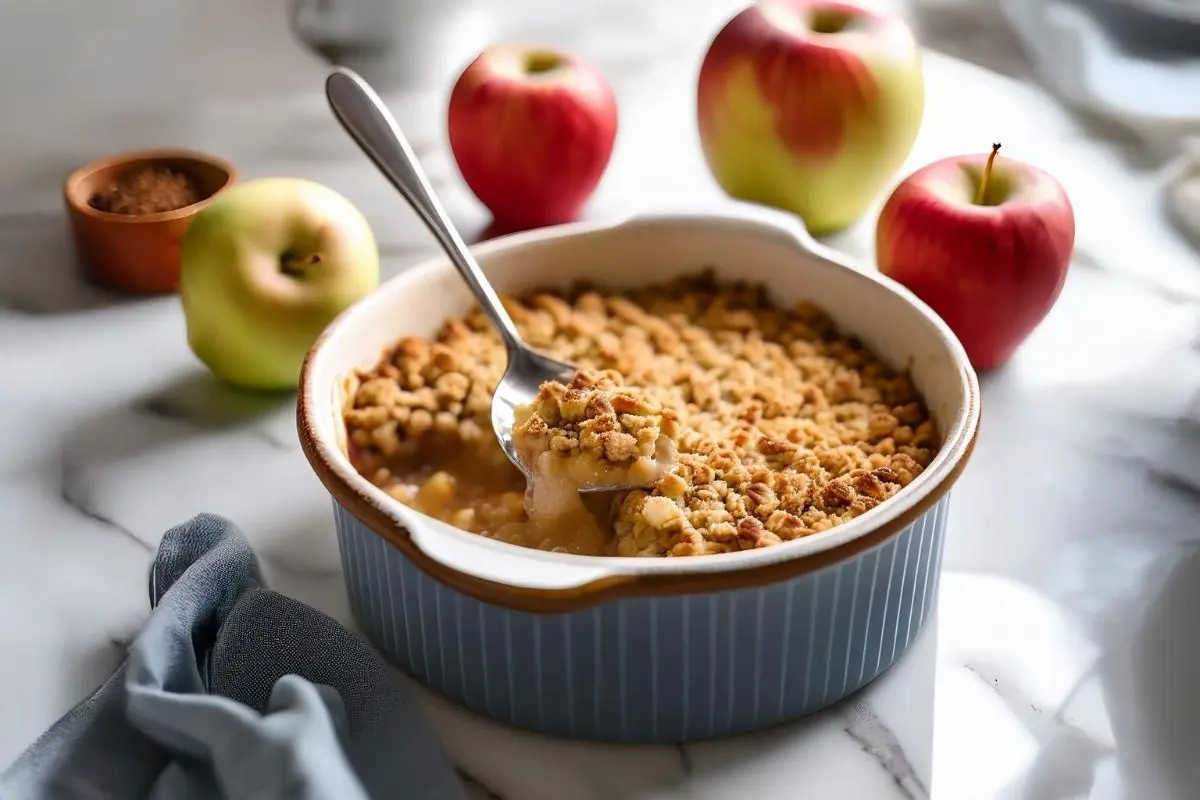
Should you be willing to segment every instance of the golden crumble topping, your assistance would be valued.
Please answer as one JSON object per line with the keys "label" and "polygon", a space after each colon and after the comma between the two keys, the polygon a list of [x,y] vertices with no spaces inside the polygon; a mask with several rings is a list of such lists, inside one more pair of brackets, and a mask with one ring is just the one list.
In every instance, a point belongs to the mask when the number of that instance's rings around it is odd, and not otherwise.
{"label": "golden crumble topping", "polygon": [[[464,529],[529,546],[623,556],[686,556],[764,547],[828,529],[872,509],[913,480],[931,460],[939,444],[935,426],[908,376],[889,369],[854,338],[840,334],[825,313],[805,302],[790,310],[772,306],[763,287],[749,284],[718,285],[710,272],[621,294],[581,286],[567,293],[540,291],[504,300],[523,337],[532,346],[581,368],[583,385],[548,384],[521,424],[547,448],[606,453],[609,460],[645,456],[652,425],[676,441],[677,467],[644,488],[605,495],[588,509],[602,520],[605,540],[574,547],[567,533],[529,532],[522,477],[505,457],[490,428],[490,396],[507,363],[503,345],[479,311],[446,321],[433,339],[402,337],[373,370],[359,374],[345,413],[352,462],[362,474],[404,502]],[[595,397],[627,397],[631,412],[604,408]]]}
{"label": "golden crumble topping", "polygon": [[598,485],[645,484],[659,476],[664,465],[673,466],[675,455],[674,441],[679,431],[678,416],[672,409],[664,407],[646,390],[621,385],[620,373],[585,369],[577,372],[567,384],[557,381],[545,383],[531,403],[516,409],[513,439],[526,464],[533,465],[541,452],[583,463],[574,473],[580,482]]}

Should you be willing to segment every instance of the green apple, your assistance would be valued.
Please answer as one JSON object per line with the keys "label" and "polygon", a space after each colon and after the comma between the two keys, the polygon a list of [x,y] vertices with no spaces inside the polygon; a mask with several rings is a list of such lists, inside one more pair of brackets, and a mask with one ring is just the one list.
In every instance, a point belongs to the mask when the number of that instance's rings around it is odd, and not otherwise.
{"label": "green apple", "polygon": [[351,202],[334,190],[309,180],[281,177],[252,180],[228,190],[198,215],[188,229],[182,242],[180,291],[190,349],[219,377],[244,388],[267,390],[295,389],[303,358],[320,333],[341,311],[376,288],[379,278],[379,258],[375,238],[367,220]]}
{"label": "green apple", "polygon": [[813,234],[827,234],[845,228],[861,216],[905,161],[917,137],[923,113],[924,89],[919,48],[903,20],[838,0],[761,0],[732,18],[711,42],[700,71],[697,102],[699,132],[707,164],[720,186],[734,198],[777,207],[800,215]]}

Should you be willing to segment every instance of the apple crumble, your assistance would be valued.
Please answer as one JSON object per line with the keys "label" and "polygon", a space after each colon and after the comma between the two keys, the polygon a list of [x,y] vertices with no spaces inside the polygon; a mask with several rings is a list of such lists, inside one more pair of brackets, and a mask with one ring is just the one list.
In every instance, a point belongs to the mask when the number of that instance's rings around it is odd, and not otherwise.
{"label": "apple crumble", "polygon": [[581,369],[567,385],[557,381],[545,383],[531,404],[517,408],[512,439],[528,468],[555,462],[562,465],[556,471],[567,471],[576,484],[601,486],[644,485],[654,482],[674,466],[676,457],[675,438],[678,434],[678,416],[672,409],[663,407],[648,391],[620,386],[621,375],[614,371],[600,372]]}
{"label": "apple crumble", "polygon": [[581,285],[567,292],[535,291],[504,301],[523,337],[532,346],[581,369],[569,383],[548,383],[518,418],[513,440],[535,458],[562,459],[555,468],[576,482],[645,484],[640,488],[578,495],[578,507],[551,525],[535,506],[536,525],[530,519],[524,477],[507,459],[490,429],[490,401],[507,361],[502,343],[479,310],[445,322],[433,338],[405,336],[372,369],[353,375],[344,411],[351,460],[359,472],[402,502],[462,529],[520,545],[589,555],[690,556],[764,547],[829,529],[883,503],[922,472],[940,446],[935,425],[909,377],[886,366],[853,337],[839,333],[830,317],[808,302],[786,310],[770,303],[765,287],[748,283],[720,284],[706,272],[622,293]]}
{"label": "apple crumble", "polygon": [[580,492],[582,487],[631,487],[652,485],[676,466],[677,415],[644,390],[619,385],[620,373],[579,370],[567,384],[557,381],[545,382],[530,404],[516,407],[512,440],[528,478],[524,504],[529,522],[521,529],[507,531],[526,534],[524,543],[570,552],[605,552],[611,537],[602,523],[604,518],[590,510]]}

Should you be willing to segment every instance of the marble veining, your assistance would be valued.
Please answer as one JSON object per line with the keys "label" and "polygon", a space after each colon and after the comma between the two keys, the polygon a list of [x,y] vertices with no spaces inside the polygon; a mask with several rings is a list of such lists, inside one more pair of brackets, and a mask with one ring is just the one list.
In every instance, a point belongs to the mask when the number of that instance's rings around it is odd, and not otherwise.
{"label": "marble veining", "polygon": [[[548,739],[491,724],[417,688],[471,795],[492,800],[701,800],[811,797],[1042,800],[1172,800],[1199,797],[1200,635],[1194,619],[1200,591],[1200,257],[1161,214],[1159,163],[1101,124],[1076,119],[1029,81],[1029,67],[990,12],[965,0],[921,0],[914,12],[930,46],[980,63],[929,52],[927,116],[909,166],[1002,140],[1006,150],[1047,167],[1067,185],[1079,218],[1077,257],[1057,307],[1009,366],[983,380],[984,418],[976,456],[954,493],[938,607],[904,659],[869,687],[835,708],[760,734],[681,746],[625,747]],[[338,130],[319,95],[324,65],[289,36],[283,0],[246,5],[222,0],[201,20],[191,3],[159,9],[131,0],[127,11],[165,36],[192,20],[201,36],[226,43],[219,65],[184,47],[158,80],[186,80],[196,107],[181,108],[151,75],[137,77],[143,102],[106,115],[86,74],[51,71],[47,98],[21,79],[5,84],[0,97],[30,112],[0,131],[0,366],[0,608],[0,637],[18,657],[0,661],[0,762],[6,762],[115,667],[146,614],[146,563],[163,530],[200,510],[226,514],[248,531],[272,586],[351,624],[326,494],[308,469],[296,443],[292,398],[253,398],[231,392],[206,376],[187,350],[177,299],[127,301],[80,282],[63,227],[57,183],[73,166],[97,153],[162,140],[221,152],[251,175],[296,173],[345,191],[365,212],[379,235],[387,275],[432,252],[427,233]],[[615,159],[589,212],[598,218],[638,209],[728,206],[705,173],[693,130],[694,70],[705,38],[740,4],[731,0],[643,3],[626,0],[565,4],[520,0],[506,13],[471,16],[481,38],[524,32],[575,48],[609,72],[623,112]],[[490,235],[488,219],[458,179],[441,135],[443,91],[400,87],[385,93],[457,221],[474,239]],[[0,65],[54,57],[52,20],[68,0],[43,0],[0,27]],[[830,244],[869,259],[871,215]],[[155,48],[125,48],[126,58],[154,58]],[[46,123],[49,99],[67,122]]]}
{"label": "marble veining", "polygon": [[842,713],[846,734],[860,745],[864,752],[876,760],[891,777],[906,798],[917,800],[930,797],[928,788],[909,761],[899,740],[876,716],[867,702],[852,702]]}

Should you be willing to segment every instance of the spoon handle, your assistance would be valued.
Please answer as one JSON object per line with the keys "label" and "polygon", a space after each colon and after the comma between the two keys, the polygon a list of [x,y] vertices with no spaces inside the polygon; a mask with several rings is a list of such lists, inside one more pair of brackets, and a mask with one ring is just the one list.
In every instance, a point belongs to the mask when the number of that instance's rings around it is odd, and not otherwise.
{"label": "spoon handle", "polygon": [[511,318],[467,247],[455,229],[433,191],[410,146],[390,112],[370,85],[354,72],[342,67],[335,67],[326,80],[326,98],[335,116],[343,127],[408,202],[438,241],[465,281],[483,310],[502,338],[510,354],[526,349]]}

